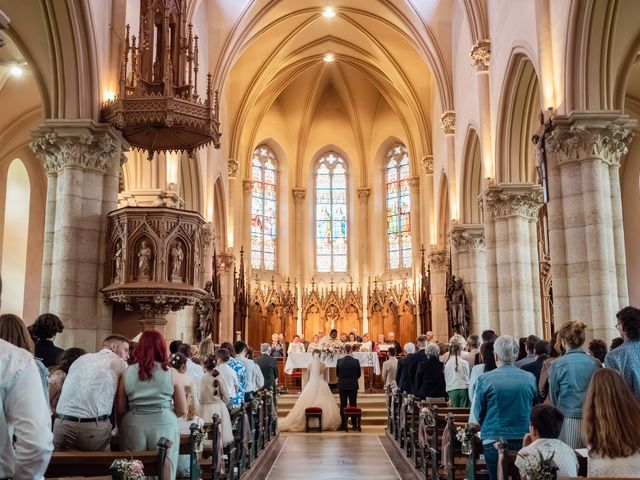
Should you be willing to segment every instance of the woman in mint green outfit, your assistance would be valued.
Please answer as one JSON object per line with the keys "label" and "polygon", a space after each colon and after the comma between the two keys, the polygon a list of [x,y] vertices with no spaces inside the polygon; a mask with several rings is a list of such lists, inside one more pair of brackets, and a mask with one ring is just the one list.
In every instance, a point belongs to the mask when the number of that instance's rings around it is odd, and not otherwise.
{"label": "woman in mint green outfit", "polygon": [[117,399],[117,411],[119,420],[120,445],[123,450],[130,451],[155,450],[160,437],[165,437],[173,442],[173,447],[169,449],[168,456],[171,466],[170,479],[175,478],[180,438],[178,423],[178,417],[186,414],[186,400],[184,389],[177,376],[173,378],[172,371],[168,366],[168,359],[165,341],[158,331],[144,331],[134,352],[135,363],[126,369],[119,383]]}

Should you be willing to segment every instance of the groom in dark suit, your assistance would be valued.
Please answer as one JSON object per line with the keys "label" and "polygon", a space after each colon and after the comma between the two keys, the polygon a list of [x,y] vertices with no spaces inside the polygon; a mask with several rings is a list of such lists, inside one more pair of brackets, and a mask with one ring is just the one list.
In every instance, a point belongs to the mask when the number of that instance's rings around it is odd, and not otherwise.
{"label": "groom in dark suit", "polygon": [[357,406],[358,380],[361,375],[361,369],[359,361],[352,356],[352,346],[349,344],[345,344],[344,349],[346,356],[337,360],[336,371],[338,379],[338,387],[340,399],[340,411],[342,422],[340,430],[347,430],[347,419],[344,412],[348,400],[350,408]]}

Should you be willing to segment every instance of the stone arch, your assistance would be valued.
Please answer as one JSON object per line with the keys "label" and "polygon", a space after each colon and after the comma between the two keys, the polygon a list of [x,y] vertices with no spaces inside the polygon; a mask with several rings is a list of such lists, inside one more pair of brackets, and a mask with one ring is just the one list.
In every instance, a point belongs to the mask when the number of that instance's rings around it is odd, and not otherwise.
{"label": "stone arch", "polygon": [[534,146],[531,141],[531,137],[537,128],[539,115],[541,107],[539,81],[534,65],[527,53],[521,47],[516,47],[512,52],[504,79],[498,114],[497,132],[496,171],[497,182],[519,183],[534,182],[536,175]]}
{"label": "stone arch", "polygon": [[481,215],[479,203],[479,197],[482,187],[482,176],[481,146],[479,137],[477,132],[474,127],[469,127],[466,135],[463,152],[462,181],[462,197],[461,220],[464,224],[475,223],[481,223]]}

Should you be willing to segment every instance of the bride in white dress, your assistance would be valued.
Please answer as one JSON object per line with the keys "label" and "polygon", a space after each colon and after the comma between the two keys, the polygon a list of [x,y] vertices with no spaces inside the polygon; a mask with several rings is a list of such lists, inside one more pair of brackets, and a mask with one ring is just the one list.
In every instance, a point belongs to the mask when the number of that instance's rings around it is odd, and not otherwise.
{"label": "bride in white dress", "polygon": [[309,376],[309,380],[293,408],[283,420],[279,422],[279,431],[305,431],[306,424],[305,409],[309,407],[318,407],[322,409],[322,426],[323,430],[335,430],[341,425],[341,420],[339,408],[335,399],[325,379],[324,372],[326,367],[320,359],[320,351],[314,351],[312,355],[312,361],[308,368]]}

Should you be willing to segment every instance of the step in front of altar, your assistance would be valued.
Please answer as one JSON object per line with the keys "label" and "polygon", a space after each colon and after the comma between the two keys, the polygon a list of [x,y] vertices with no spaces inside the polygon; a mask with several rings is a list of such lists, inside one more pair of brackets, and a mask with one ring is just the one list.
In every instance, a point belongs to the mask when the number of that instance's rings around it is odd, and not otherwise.
{"label": "step in front of altar", "polygon": [[[370,426],[385,427],[387,423],[387,416],[386,399],[384,394],[362,394],[358,393],[358,406],[363,409],[362,416],[362,427]],[[283,418],[287,415],[294,405],[299,396],[296,394],[287,394],[278,397],[278,417]],[[339,406],[339,397],[337,394],[333,396]]]}

